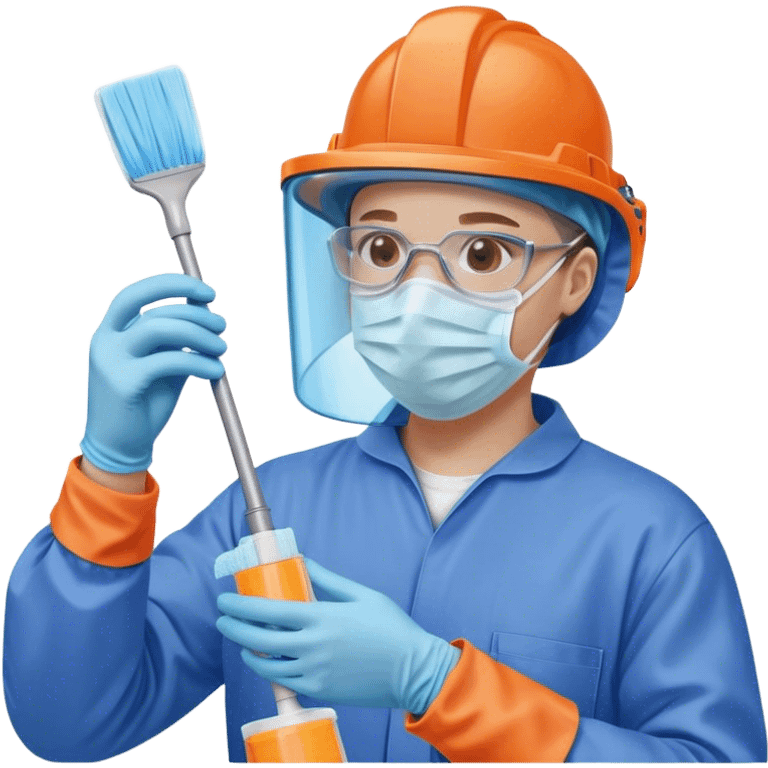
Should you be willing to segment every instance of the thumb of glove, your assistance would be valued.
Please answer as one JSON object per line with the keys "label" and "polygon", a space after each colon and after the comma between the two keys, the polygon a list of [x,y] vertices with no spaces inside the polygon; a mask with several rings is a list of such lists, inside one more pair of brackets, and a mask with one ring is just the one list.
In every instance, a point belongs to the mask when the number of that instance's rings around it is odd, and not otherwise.
{"label": "thumb of glove", "polygon": [[318,587],[332,600],[342,602],[350,602],[364,598],[367,594],[374,591],[355,581],[348,579],[325,568],[309,558],[305,557],[304,561],[306,565],[308,574],[314,586]]}

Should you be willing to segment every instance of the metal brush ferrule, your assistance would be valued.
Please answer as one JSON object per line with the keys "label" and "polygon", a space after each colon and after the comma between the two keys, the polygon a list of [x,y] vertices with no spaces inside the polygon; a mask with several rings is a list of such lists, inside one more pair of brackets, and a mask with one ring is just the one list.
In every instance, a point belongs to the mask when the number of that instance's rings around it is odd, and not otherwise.
{"label": "metal brush ferrule", "polygon": [[169,233],[172,238],[192,232],[186,213],[185,204],[190,189],[202,173],[205,167],[204,162],[176,169],[150,174],[134,180],[129,179],[129,183],[132,188],[156,199],[162,207]]}

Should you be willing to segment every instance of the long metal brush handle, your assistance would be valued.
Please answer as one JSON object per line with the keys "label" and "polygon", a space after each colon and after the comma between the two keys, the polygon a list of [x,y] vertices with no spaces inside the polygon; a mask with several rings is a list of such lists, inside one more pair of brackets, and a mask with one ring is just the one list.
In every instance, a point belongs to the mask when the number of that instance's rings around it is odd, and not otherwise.
{"label": "long metal brush handle", "polygon": [[[274,529],[272,518],[263,496],[231,390],[225,373],[219,380],[211,381],[213,391],[237,469],[246,503],[246,520],[251,534]],[[186,233],[173,238],[184,273],[201,280],[202,278],[192,244],[190,234]]]}
{"label": "long metal brush handle", "polygon": [[[269,509],[264,500],[259,482],[255,472],[247,443],[226,375],[211,383],[213,391],[230,445],[240,479],[247,506],[246,519],[251,534],[274,529]],[[190,234],[180,234],[173,238],[184,273],[202,280],[201,274],[192,245]],[[302,710],[294,691],[277,683],[271,683],[273,693],[279,714],[288,714]]]}

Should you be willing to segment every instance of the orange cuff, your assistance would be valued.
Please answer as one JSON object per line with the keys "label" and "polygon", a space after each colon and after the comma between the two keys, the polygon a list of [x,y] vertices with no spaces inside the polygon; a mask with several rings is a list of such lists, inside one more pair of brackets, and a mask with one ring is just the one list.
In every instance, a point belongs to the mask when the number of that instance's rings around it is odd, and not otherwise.
{"label": "orange cuff", "polygon": [[85,476],[79,468],[80,456],[70,463],[59,499],[51,513],[51,526],[55,537],[66,549],[85,560],[101,565],[116,567],[132,566],[148,559],[152,553],[154,544],[155,510],[160,489],[153,477],[148,474],[144,494],[127,494],[104,487]]}
{"label": "orange cuff", "polygon": [[406,730],[431,744],[452,762],[564,762],[577,734],[579,716],[576,704],[482,652],[462,638],[450,643],[462,651],[456,667],[449,673],[441,690],[424,714],[418,718],[407,712],[405,719]]}

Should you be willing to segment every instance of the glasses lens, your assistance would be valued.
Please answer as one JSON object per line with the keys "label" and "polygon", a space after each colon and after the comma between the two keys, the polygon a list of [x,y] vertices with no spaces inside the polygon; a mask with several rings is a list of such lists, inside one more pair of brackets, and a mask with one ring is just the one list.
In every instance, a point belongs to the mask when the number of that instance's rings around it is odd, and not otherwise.
{"label": "glasses lens", "polygon": [[355,284],[372,287],[382,287],[396,280],[405,264],[408,251],[400,235],[393,231],[362,227],[353,227],[338,230],[332,235],[331,246],[338,269],[343,276]]}
{"label": "glasses lens", "polygon": [[511,289],[523,278],[527,267],[528,255],[524,241],[497,233],[476,233],[458,232],[449,236],[440,247],[443,257],[455,283],[465,290],[480,293],[492,293]]}

